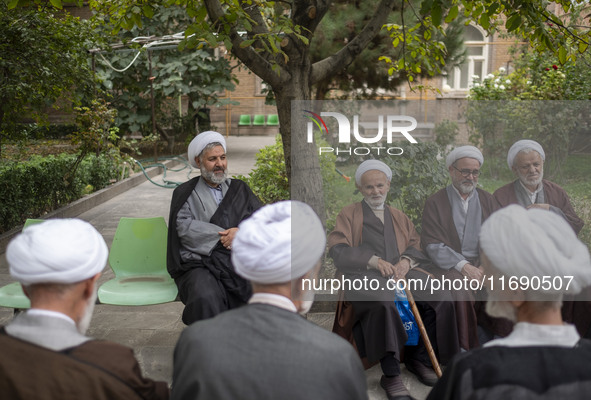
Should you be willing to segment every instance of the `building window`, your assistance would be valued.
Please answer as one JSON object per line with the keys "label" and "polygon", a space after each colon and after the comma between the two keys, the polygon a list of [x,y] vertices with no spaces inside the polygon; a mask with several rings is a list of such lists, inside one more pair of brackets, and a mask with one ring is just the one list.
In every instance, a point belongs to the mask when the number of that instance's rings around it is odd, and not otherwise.
{"label": "building window", "polygon": [[447,84],[451,90],[468,90],[471,86],[474,76],[477,76],[480,81],[487,75],[488,47],[484,33],[480,31],[478,27],[467,25],[464,30],[464,45],[466,48],[466,60],[458,67],[454,67],[448,74],[443,84]]}

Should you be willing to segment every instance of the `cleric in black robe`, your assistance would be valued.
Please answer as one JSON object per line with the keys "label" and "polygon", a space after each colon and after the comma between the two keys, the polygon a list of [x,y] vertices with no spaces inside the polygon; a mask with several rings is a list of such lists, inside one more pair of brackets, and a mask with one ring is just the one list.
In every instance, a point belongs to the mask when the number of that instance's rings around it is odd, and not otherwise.
{"label": "cleric in black robe", "polygon": [[[344,207],[337,217],[335,228],[328,238],[330,253],[340,274],[347,280],[358,283],[373,281],[375,286],[366,290],[344,290],[344,301],[339,301],[333,331],[354,343],[367,367],[380,361],[384,375],[380,381],[389,398],[410,398],[400,376],[400,363],[403,350],[407,369],[416,374],[423,383],[433,385],[437,379],[422,341],[416,346],[405,346],[407,335],[394,301],[394,290],[388,290],[387,283],[391,276],[400,279],[405,277],[425,282],[429,279],[429,259],[421,252],[419,236],[409,218],[402,211],[385,204],[392,174],[390,168],[379,160],[367,160],[359,166],[356,175],[357,186],[364,196],[364,200]],[[446,301],[440,301],[446,293],[442,293],[430,301],[416,301],[435,350],[444,361],[460,350],[455,321],[454,308],[449,295]],[[424,292],[412,290],[416,300],[422,300]]]}
{"label": "cleric in black robe", "polygon": [[[512,332],[506,337],[487,342],[482,348],[463,353],[454,359],[429,395],[428,399],[588,399],[591,389],[591,341],[580,338],[574,325],[564,323],[561,314],[562,295],[569,293],[577,293],[591,284],[591,260],[587,247],[577,239],[575,233],[564,219],[552,212],[539,209],[527,210],[517,205],[511,205],[493,214],[482,226],[480,235],[481,257],[489,293],[486,310],[491,316],[508,318],[516,323]],[[518,288],[500,290],[500,282],[515,276],[520,277]],[[552,284],[535,285],[546,280]],[[572,275],[572,281],[563,280]]]}
{"label": "cleric in black robe", "polygon": [[184,323],[188,325],[195,321],[210,318],[226,310],[245,304],[251,294],[250,284],[235,273],[230,257],[231,244],[239,223],[248,217],[262,205],[245,182],[235,179],[227,179],[226,141],[220,133],[208,131],[197,135],[189,145],[188,156],[191,164],[201,169],[201,176],[192,179],[176,188],[172,197],[169,220],[167,259],[168,271],[177,284],[181,300],[185,305],[182,318]]}

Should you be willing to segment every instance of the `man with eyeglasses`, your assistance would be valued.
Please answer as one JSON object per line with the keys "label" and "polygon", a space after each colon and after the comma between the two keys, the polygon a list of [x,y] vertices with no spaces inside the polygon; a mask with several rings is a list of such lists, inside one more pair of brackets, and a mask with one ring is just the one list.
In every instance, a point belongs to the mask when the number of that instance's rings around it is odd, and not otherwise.
{"label": "man with eyeglasses", "polygon": [[[577,236],[584,224],[574,210],[566,191],[558,185],[543,178],[544,172],[545,153],[542,147],[538,142],[531,140],[519,140],[510,147],[507,157],[507,163],[518,179],[496,190],[493,195],[502,208],[512,204],[518,204],[526,208],[541,208],[557,214],[566,220]],[[572,297],[566,296],[562,308],[562,316],[565,321],[575,324],[580,334],[586,337],[591,337],[591,303],[587,301],[573,301]]]}
{"label": "man with eyeglasses", "polygon": [[[497,203],[491,194],[477,187],[478,179],[484,159],[479,149],[473,146],[462,146],[453,150],[446,158],[446,164],[451,178],[452,184],[440,190],[427,199],[423,212],[421,242],[424,249],[431,259],[441,270],[441,276],[450,279],[466,279],[481,281],[484,276],[480,263],[478,239],[481,225],[487,217],[499,208]],[[483,341],[496,335],[503,336],[510,332],[511,324],[507,321],[493,320],[484,313],[481,302],[475,302],[475,296],[481,295],[468,290],[454,290],[458,328],[460,332],[460,347],[465,350],[477,347]],[[480,341],[478,325],[486,335]]]}

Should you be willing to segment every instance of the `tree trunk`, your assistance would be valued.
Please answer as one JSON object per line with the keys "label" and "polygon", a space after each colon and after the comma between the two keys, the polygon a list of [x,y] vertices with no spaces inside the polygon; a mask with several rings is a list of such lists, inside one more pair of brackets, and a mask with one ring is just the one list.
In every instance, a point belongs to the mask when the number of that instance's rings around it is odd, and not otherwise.
{"label": "tree trunk", "polygon": [[307,143],[306,125],[303,111],[305,100],[310,100],[309,68],[303,68],[300,64],[290,69],[291,79],[283,84],[280,88],[274,90],[279,118],[281,122],[280,129],[286,163],[286,169],[290,182],[290,199],[304,202],[311,206],[324,224],[326,219],[323,191],[323,185],[317,149],[315,143]]}

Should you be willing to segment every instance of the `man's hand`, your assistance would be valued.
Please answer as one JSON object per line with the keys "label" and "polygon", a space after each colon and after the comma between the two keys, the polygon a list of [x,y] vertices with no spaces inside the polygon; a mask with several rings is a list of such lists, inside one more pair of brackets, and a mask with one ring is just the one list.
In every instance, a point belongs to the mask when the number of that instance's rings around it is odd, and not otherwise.
{"label": "man's hand", "polygon": [[550,205],[545,203],[541,204],[532,204],[525,208],[528,208],[526,209],[537,208],[546,210],[550,210]]}
{"label": "man's hand", "polygon": [[231,246],[236,233],[238,230],[238,227],[230,228],[226,230],[217,233],[220,235],[220,241],[223,246],[228,249],[231,250]]}
{"label": "man's hand", "polygon": [[379,270],[383,277],[388,277],[392,276],[396,279],[403,279],[410,268],[410,264],[409,260],[405,258],[401,258],[399,262],[394,265],[382,259],[379,259],[377,269]]}
{"label": "man's hand", "polygon": [[392,276],[395,272],[395,266],[390,263],[380,258],[378,261],[377,269],[378,269],[383,277],[388,277]]}
{"label": "man's hand", "polygon": [[394,277],[396,280],[403,279],[404,279],[406,275],[410,269],[410,262],[408,259],[404,258],[400,258],[400,259],[398,263],[394,265],[395,271]]}
{"label": "man's hand", "polygon": [[470,279],[475,279],[479,281],[480,282],[483,278],[483,273],[482,269],[474,266],[468,263],[463,266],[461,273]]}

